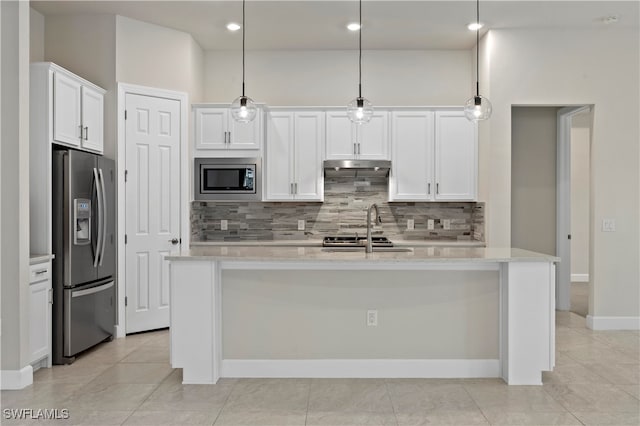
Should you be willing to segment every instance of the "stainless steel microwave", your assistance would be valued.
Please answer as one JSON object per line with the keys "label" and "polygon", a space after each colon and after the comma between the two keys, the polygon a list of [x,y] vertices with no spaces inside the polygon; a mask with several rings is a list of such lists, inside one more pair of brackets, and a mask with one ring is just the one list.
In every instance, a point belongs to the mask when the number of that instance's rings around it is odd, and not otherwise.
{"label": "stainless steel microwave", "polygon": [[217,200],[222,201],[233,201],[240,200],[261,201],[261,158],[196,158],[194,162],[194,200],[199,201]]}

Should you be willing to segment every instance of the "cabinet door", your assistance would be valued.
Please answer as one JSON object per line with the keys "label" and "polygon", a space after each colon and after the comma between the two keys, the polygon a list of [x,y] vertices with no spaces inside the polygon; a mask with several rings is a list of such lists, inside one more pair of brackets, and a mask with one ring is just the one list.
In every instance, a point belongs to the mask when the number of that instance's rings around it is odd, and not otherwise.
{"label": "cabinet door", "polygon": [[53,138],[55,142],[76,147],[80,146],[81,136],[81,84],[76,80],[60,72],[54,72],[54,95],[53,118]]}
{"label": "cabinet door", "polygon": [[389,115],[387,111],[374,111],[371,121],[365,124],[359,125],[355,125],[357,133],[357,158],[369,160],[389,160],[389,124],[388,126]]}
{"label": "cabinet door", "polygon": [[256,150],[260,149],[262,134],[262,111],[259,107],[255,119],[248,123],[240,123],[234,120],[230,113],[228,116],[229,123],[228,128],[230,133],[227,145],[228,149],[237,149],[242,150],[249,149]]}
{"label": "cabinet door", "polygon": [[195,115],[194,120],[195,129],[194,140],[196,149],[226,149],[228,144],[227,124],[228,118],[228,108],[199,108],[194,110]]}
{"label": "cabinet door", "polygon": [[49,299],[50,294],[49,290],[51,286],[49,280],[45,280],[36,283],[30,284],[30,303],[29,318],[30,340],[30,362],[35,362],[49,355],[49,334],[51,331],[51,322],[50,324],[51,315]]}
{"label": "cabinet door", "polygon": [[301,112],[295,114],[295,125],[294,174],[295,178],[294,183],[295,198],[299,200],[319,201],[323,201],[322,159],[322,155],[324,127],[324,114],[321,112]]}
{"label": "cabinet door", "polygon": [[294,130],[294,112],[274,112],[269,115],[267,126],[267,137],[265,146],[266,164],[264,172],[265,180],[265,184],[263,192],[265,201],[287,201],[293,199],[293,152]]}
{"label": "cabinet door", "polygon": [[331,111],[326,113],[326,155],[325,159],[351,159],[355,158],[356,150],[356,140],[355,127],[348,118],[346,111]]}
{"label": "cabinet door", "polygon": [[104,103],[102,94],[84,85],[81,90],[82,120],[83,131],[82,142],[82,148],[99,153],[103,153],[104,137]]}
{"label": "cabinet door", "polygon": [[433,177],[433,156],[432,158],[434,133],[433,122],[433,112],[425,111],[413,111],[409,112],[394,112],[392,116],[392,171],[390,181],[390,201],[425,201],[432,200],[435,189],[432,181]]}
{"label": "cabinet door", "polygon": [[435,143],[435,158],[436,200],[475,201],[477,196],[477,125],[467,120],[462,111],[436,112]]}

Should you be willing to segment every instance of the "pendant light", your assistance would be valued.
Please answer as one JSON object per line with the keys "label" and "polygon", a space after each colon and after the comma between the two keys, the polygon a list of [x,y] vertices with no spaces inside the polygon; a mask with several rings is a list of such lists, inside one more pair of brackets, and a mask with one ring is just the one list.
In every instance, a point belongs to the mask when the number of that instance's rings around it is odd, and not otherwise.
{"label": "pendant light", "polygon": [[361,83],[362,71],[362,0],[359,0],[359,23],[360,27],[359,32],[359,91],[358,97],[351,101],[347,106],[347,115],[351,121],[357,124],[361,124],[369,122],[373,114],[373,107],[370,101],[362,97],[362,87]]}
{"label": "pendant light", "polygon": [[475,122],[485,120],[491,116],[492,106],[488,98],[481,96],[479,92],[479,68],[480,64],[479,49],[479,32],[480,28],[479,9],[479,0],[476,0],[477,6],[476,37],[476,94],[466,102],[464,109],[465,116],[471,121]]}
{"label": "pendant light", "polygon": [[242,95],[234,100],[231,106],[231,114],[235,121],[242,123],[247,123],[251,121],[255,118],[257,111],[255,103],[251,98],[245,96],[245,0],[243,0],[242,15]]}

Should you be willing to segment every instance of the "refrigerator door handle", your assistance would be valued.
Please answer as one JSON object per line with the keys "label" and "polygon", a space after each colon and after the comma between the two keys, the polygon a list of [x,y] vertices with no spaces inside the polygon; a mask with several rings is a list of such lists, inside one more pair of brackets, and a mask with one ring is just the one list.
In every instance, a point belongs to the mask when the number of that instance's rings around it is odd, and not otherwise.
{"label": "refrigerator door handle", "polygon": [[101,223],[103,231],[102,234],[102,244],[100,252],[100,256],[99,265],[102,266],[105,250],[106,241],[107,237],[107,222],[108,218],[107,211],[107,207],[106,192],[105,188],[103,172],[100,167],[99,173],[102,197],[102,210]]}
{"label": "refrigerator door handle", "polygon": [[96,253],[95,251],[93,266],[97,267],[98,265],[102,243],[103,236],[102,233],[103,229],[102,225],[103,217],[102,209],[103,211],[101,189],[99,177],[97,168],[93,168],[93,173],[95,181],[95,185],[97,197],[98,205],[98,234],[96,248]]}

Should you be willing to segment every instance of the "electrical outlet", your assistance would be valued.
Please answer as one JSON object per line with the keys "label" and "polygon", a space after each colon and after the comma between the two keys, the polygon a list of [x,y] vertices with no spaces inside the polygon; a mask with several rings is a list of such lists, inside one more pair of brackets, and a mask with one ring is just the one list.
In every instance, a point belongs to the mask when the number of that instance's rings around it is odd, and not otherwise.
{"label": "electrical outlet", "polygon": [[450,230],[451,228],[450,223],[450,219],[444,219],[443,222],[443,229],[446,230]]}
{"label": "electrical outlet", "polygon": [[298,220],[298,230],[300,231],[304,231],[305,229],[305,220]]}
{"label": "electrical outlet", "polygon": [[414,230],[415,228],[415,223],[414,219],[407,219],[407,229],[410,230]]}
{"label": "electrical outlet", "polygon": [[430,230],[434,230],[434,220],[432,219],[428,219],[427,224],[427,229]]}
{"label": "electrical outlet", "polygon": [[378,311],[376,310],[368,310],[367,313],[367,326],[377,326],[378,318]]}
{"label": "electrical outlet", "polygon": [[616,223],[615,219],[603,219],[602,222],[602,232],[615,232],[616,230]]}
{"label": "electrical outlet", "polygon": [[221,230],[228,230],[228,220],[221,220],[220,222]]}

